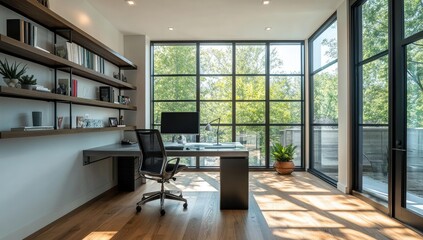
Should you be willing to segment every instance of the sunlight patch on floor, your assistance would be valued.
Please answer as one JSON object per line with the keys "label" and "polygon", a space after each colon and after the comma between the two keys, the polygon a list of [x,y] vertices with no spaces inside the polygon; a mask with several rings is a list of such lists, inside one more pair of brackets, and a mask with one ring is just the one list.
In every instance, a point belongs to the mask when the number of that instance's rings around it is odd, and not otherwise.
{"label": "sunlight patch on floor", "polygon": [[82,239],[85,240],[108,240],[112,238],[117,232],[118,231],[95,231],[97,232],[92,232],[84,238]]}
{"label": "sunlight patch on floor", "polygon": [[209,183],[200,177],[195,177],[197,178],[193,178],[189,185],[179,184],[175,184],[176,187],[184,192],[217,192],[218,190]]}
{"label": "sunlight patch on floor", "polygon": [[316,227],[323,228],[340,228],[345,226],[325,216],[323,216],[315,212],[309,211],[285,211],[281,212],[275,211],[262,211],[263,214],[270,228],[284,227],[295,228],[312,228]]}
{"label": "sunlight patch on floor", "polygon": [[329,195],[307,195],[300,194],[296,195],[289,195],[300,201],[323,210],[374,210],[374,208],[369,205],[364,205],[366,204],[361,205],[353,204],[349,201],[347,197],[343,195],[337,195],[333,194]]}
{"label": "sunlight patch on floor", "polygon": [[299,211],[303,211],[307,210],[306,208],[299,206],[296,204],[292,203],[292,202],[282,198],[281,196],[273,195],[274,194],[268,195],[259,195],[255,194],[254,197],[256,201],[259,205],[261,210],[263,211],[270,210],[287,210],[292,211],[290,210]]}

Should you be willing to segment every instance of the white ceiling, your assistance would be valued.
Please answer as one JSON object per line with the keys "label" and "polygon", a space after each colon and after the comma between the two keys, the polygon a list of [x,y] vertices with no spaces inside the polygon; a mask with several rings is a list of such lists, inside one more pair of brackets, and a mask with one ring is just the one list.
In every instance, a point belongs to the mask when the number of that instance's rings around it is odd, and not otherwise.
{"label": "white ceiling", "polygon": [[[123,0],[88,0],[88,2],[104,16],[118,29],[125,35],[140,34],[149,36],[151,40],[305,40],[327,19],[332,15],[343,0],[271,0],[270,5],[263,5],[261,0],[135,0],[136,6],[130,6]],[[175,31],[169,31],[167,27],[173,27]],[[266,31],[265,27],[271,27],[271,31]]]}

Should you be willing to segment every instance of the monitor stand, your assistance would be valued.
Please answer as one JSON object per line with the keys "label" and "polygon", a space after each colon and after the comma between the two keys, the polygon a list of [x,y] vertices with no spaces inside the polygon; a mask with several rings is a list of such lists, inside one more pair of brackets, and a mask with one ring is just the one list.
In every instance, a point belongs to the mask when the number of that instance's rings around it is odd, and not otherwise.
{"label": "monitor stand", "polygon": [[179,144],[186,144],[186,137],[184,135],[180,135],[178,136],[174,135],[172,139],[173,142],[177,142]]}

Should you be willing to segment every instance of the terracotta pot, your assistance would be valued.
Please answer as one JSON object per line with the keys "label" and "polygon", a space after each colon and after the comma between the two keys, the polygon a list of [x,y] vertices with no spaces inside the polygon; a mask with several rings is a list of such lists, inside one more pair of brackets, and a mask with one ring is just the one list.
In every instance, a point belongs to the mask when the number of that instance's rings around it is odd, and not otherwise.
{"label": "terracotta pot", "polygon": [[274,163],[274,167],[275,169],[278,173],[283,175],[287,175],[291,174],[294,170],[295,165],[294,164],[292,161],[288,162],[283,162],[275,161]]}

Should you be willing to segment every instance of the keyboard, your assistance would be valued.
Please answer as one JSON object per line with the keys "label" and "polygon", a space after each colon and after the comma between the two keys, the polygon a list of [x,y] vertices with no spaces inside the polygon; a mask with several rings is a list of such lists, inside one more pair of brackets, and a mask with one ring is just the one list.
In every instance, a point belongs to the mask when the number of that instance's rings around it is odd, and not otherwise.
{"label": "keyboard", "polygon": [[170,146],[165,146],[165,150],[183,150],[184,148],[184,146],[182,145],[168,145]]}

